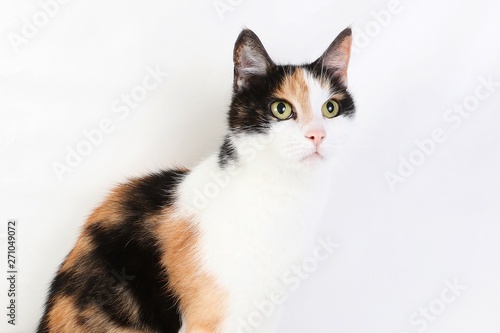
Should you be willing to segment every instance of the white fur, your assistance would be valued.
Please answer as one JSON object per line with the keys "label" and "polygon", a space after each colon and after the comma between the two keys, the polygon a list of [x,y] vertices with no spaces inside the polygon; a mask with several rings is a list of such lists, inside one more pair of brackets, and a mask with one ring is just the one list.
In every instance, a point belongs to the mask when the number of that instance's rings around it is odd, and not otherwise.
{"label": "white fur", "polygon": [[[321,107],[330,97],[329,91],[323,88],[308,74],[305,79],[309,88],[311,105],[315,115],[312,123],[304,125],[292,120],[278,122],[272,126],[268,134],[232,136],[233,142],[238,152],[238,162],[231,164],[224,171],[219,168],[216,153],[194,168],[181,185],[178,206],[181,213],[191,215],[200,231],[199,254],[204,269],[215,277],[220,286],[229,294],[228,309],[220,333],[248,332],[237,330],[243,321],[247,321],[251,312],[258,310],[255,305],[269,300],[273,291],[286,289],[280,278],[295,263],[299,263],[311,253],[317,228],[318,215],[324,210],[326,178],[341,135],[346,133],[350,120],[344,117],[328,119],[321,116]],[[327,135],[319,150],[323,158],[309,157],[315,150],[314,144],[304,136],[310,126],[324,126]],[[274,332],[275,313],[262,325],[253,329],[255,333]]]}

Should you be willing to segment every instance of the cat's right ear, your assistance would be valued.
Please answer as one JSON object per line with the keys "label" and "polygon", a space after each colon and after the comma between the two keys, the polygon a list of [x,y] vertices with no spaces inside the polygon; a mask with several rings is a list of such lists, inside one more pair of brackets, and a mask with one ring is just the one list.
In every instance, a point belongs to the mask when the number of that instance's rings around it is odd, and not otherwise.
{"label": "cat's right ear", "polygon": [[234,66],[234,87],[235,91],[239,91],[248,86],[250,80],[255,76],[261,76],[266,75],[269,69],[273,66],[273,62],[269,56],[260,40],[254,32],[248,29],[244,29],[240,34],[235,43],[233,56]]}
{"label": "cat's right ear", "polygon": [[347,71],[350,59],[352,39],[352,33],[351,28],[345,28],[334,40],[320,58],[311,65],[319,67],[322,73],[325,71],[334,75],[345,85],[347,85]]}

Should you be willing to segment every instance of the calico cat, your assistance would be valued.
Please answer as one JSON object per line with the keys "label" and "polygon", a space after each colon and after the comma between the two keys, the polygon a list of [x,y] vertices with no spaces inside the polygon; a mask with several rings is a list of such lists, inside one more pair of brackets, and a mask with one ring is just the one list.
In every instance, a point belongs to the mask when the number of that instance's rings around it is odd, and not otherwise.
{"label": "calico cat", "polygon": [[115,332],[120,333],[199,333],[274,332],[277,315],[271,312],[260,324],[249,320],[249,315],[274,292],[283,290],[281,275],[310,254],[315,244],[318,217],[327,201],[325,181],[342,136],[348,132],[355,111],[353,99],[347,89],[347,74],[351,45],[351,32],[349,28],[341,32],[319,59],[307,65],[277,65],[272,61],[258,37],[250,30],[242,30],[235,44],[233,96],[228,115],[229,129],[218,151],[191,170],[181,169],[167,170],[134,179],[115,188],[100,207],[89,217],[74,247],[60,267],[51,285],[44,313],[38,328],[37,333]]}

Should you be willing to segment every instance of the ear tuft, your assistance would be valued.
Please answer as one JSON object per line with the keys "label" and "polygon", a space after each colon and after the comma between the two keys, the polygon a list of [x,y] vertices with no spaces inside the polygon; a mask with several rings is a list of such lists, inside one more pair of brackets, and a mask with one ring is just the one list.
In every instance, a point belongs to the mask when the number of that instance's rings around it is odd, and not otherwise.
{"label": "ear tuft", "polygon": [[313,63],[314,66],[320,66],[323,71],[326,69],[326,71],[338,77],[343,84],[347,85],[347,72],[350,58],[352,41],[352,32],[351,28],[345,28],[334,40],[320,58]]}
{"label": "ear tuft", "polygon": [[273,63],[260,40],[254,32],[248,29],[244,29],[240,34],[235,43],[233,56],[234,66],[234,89],[238,91],[248,86],[249,80],[251,80],[252,76],[261,76],[266,74],[273,64]]}

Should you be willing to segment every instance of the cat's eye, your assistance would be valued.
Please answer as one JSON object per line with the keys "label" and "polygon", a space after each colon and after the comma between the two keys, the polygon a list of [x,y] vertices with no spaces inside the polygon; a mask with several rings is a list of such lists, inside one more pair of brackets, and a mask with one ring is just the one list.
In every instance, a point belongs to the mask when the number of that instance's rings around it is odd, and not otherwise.
{"label": "cat's eye", "polygon": [[335,100],[331,99],[322,105],[322,114],[327,118],[333,118],[339,114],[340,108],[340,104]]}
{"label": "cat's eye", "polygon": [[280,120],[284,120],[288,119],[292,116],[293,112],[292,108],[290,104],[284,101],[277,101],[271,104],[271,110],[274,116]]}

